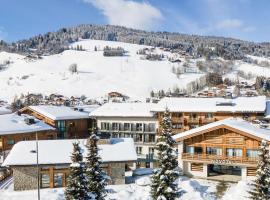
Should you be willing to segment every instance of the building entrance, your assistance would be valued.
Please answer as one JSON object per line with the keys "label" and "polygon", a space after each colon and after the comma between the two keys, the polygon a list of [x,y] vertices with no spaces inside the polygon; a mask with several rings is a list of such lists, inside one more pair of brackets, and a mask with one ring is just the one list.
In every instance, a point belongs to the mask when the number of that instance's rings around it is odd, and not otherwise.
{"label": "building entrance", "polygon": [[237,166],[233,166],[221,165],[210,164],[209,166],[208,164],[208,176],[212,176],[225,175],[230,175],[241,176],[241,168]]}

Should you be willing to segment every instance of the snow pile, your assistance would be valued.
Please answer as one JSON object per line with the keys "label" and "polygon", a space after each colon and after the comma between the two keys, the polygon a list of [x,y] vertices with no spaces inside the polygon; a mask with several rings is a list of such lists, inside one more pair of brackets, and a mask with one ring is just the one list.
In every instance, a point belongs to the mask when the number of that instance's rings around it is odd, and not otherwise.
{"label": "snow pile", "polygon": [[138,186],[146,186],[151,184],[151,180],[150,177],[145,176],[145,177],[138,178],[135,182]]}

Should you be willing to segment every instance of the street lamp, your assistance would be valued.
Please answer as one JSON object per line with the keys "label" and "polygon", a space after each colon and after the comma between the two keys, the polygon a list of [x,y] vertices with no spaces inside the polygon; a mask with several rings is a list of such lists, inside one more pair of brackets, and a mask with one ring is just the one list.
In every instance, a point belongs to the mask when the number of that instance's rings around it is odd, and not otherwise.
{"label": "street lamp", "polygon": [[38,176],[37,180],[38,184],[38,200],[40,200],[40,177],[39,162],[38,147],[38,135],[36,131],[36,148],[35,150],[31,150],[30,153],[36,153],[36,164]]}

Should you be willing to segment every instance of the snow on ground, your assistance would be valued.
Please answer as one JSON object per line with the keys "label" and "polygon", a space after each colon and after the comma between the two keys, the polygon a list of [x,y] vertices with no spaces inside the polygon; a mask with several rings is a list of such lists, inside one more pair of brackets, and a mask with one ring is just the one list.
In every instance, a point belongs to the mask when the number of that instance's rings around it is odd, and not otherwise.
{"label": "snow on ground", "polygon": [[[176,85],[179,87],[185,87],[186,84],[202,76],[202,74],[182,74],[179,79],[171,71],[173,64],[166,60],[162,61],[155,61],[141,60],[139,55],[135,52],[146,46],[118,42],[91,40],[84,40],[73,44],[73,46],[81,45],[86,51],[67,50],[60,54],[45,56],[41,59],[37,60],[29,60],[20,55],[3,52],[0,53],[0,63],[10,59],[12,62],[7,69],[0,71],[0,97],[5,100],[13,100],[15,94],[19,95],[22,93],[26,93],[30,92],[47,94],[58,93],[68,96],[79,96],[83,94],[92,98],[103,96],[107,93],[113,91],[117,91],[128,95],[134,98],[140,99],[149,96],[151,90],[156,90],[172,88]],[[102,50],[104,46],[111,46],[115,47],[120,46],[128,51],[127,55],[122,57],[104,57]],[[78,74],[71,74],[68,69],[72,63],[77,63],[79,72]],[[99,51],[93,50],[96,45]]]}
{"label": "snow on ground", "polygon": [[255,76],[261,76],[270,77],[270,68],[263,67],[253,64],[246,63],[244,62],[238,61],[236,65],[239,67],[237,69],[244,72],[245,74],[249,74],[249,73]]}
{"label": "snow on ground", "polygon": [[[182,196],[178,200],[213,200],[217,199],[215,194],[217,186],[219,182],[206,180],[202,179],[192,179],[182,176],[179,180],[179,187],[181,187]],[[107,186],[108,194],[105,200],[149,200],[151,199],[149,194],[150,190],[149,182],[149,176],[145,176],[137,178],[136,183],[140,183],[143,185],[137,184],[115,185],[111,185]],[[10,184],[10,186],[0,190],[0,200],[18,200],[22,199],[33,200],[37,199],[37,190],[25,191],[13,191],[13,184]],[[245,195],[245,187],[244,183],[240,182],[239,184],[229,184],[229,188],[225,194],[223,200],[231,200],[233,199],[244,200],[244,198],[241,199],[237,198]],[[56,189],[41,189],[41,200],[64,200],[64,193],[63,188],[58,188]]]}
{"label": "snow on ground", "polygon": [[236,184],[232,184],[227,190],[225,194],[222,199],[223,200],[235,200],[233,199],[241,200],[245,200],[249,199],[249,195],[247,191],[249,190],[250,186],[250,182],[248,181],[240,181]]}

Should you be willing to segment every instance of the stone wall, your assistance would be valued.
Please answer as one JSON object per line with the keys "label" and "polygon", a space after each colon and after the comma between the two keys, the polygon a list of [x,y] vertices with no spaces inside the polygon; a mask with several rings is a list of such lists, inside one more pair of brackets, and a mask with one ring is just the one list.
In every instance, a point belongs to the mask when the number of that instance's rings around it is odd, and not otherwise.
{"label": "stone wall", "polygon": [[15,191],[20,190],[26,190],[37,189],[38,179],[37,167],[12,167],[13,171],[14,185],[14,189]]}
{"label": "stone wall", "polygon": [[125,184],[125,163],[110,163],[109,166],[110,166],[109,169],[110,173],[108,175],[110,176],[111,180],[111,184],[116,185],[121,184]]}

